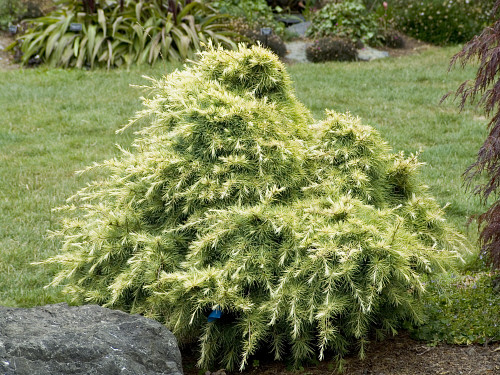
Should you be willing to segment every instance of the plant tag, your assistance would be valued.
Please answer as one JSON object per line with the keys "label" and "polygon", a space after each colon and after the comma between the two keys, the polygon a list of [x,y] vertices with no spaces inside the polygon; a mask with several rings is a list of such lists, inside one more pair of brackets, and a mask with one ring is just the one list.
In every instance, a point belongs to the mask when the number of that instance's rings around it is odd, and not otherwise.
{"label": "plant tag", "polygon": [[272,28],[266,27],[260,29],[261,35],[271,35],[272,31]]}
{"label": "plant tag", "polygon": [[208,322],[212,322],[216,320],[221,318],[222,312],[220,309],[217,308],[211,312],[207,319]]}
{"label": "plant tag", "polygon": [[80,23],[70,23],[69,28],[69,30],[73,32],[77,32],[82,31],[83,25]]}

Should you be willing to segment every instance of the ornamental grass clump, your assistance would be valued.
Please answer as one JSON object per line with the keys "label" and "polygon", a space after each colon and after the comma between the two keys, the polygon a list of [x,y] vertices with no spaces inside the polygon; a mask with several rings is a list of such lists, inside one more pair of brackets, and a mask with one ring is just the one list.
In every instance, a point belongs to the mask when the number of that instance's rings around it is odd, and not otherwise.
{"label": "ornamental grass clump", "polygon": [[232,34],[222,20],[228,16],[219,14],[205,2],[197,0],[137,0],[105,1],[97,2],[93,0],[65,0],[57,3],[56,8],[47,16],[25,21],[29,29],[8,48],[20,47],[22,54],[21,62],[29,66],[33,61],[44,62],[53,67],[93,68],[98,66],[110,68],[124,66],[128,67],[132,64],[152,64],[162,59],[173,61],[190,59],[209,42],[220,43],[232,49],[237,47],[228,37]]}
{"label": "ornamental grass clump", "polygon": [[52,284],[63,284],[76,303],[93,303],[144,315],[161,321],[176,334],[180,342],[199,344],[199,367],[244,368],[259,349],[270,350],[276,359],[290,359],[297,363],[313,356],[339,358],[354,347],[361,351],[373,333],[394,333],[401,320],[419,321],[423,275],[441,270],[462,244],[462,238],[444,220],[443,211],[417,179],[417,157],[392,153],[376,131],[351,115],[327,111],[325,120],[315,124],[309,112],[294,96],[291,80],[277,56],[260,47],[241,47],[236,51],[208,48],[194,65],[152,82],[151,95],[144,102],[146,108],[131,121],[149,121],[149,125],[140,130],[133,149],[91,168],[104,168],[105,176],[79,191],[64,208],[68,215],[57,235],[64,241],[61,254],[45,262],[61,266]]}

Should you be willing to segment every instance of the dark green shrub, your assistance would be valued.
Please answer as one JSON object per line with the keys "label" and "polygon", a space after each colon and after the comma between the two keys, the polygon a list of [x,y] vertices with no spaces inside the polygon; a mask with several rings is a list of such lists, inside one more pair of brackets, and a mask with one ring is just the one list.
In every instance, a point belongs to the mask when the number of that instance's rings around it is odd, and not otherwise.
{"label": "dark green shrub", "polygon": [[236,18],[241,18],[252,27],[257,23],[263,24],[268,23],[268,27],[275,22],[272,9],[265,0],[216,0],[211,2],[211,5],[221,13],[228,14]]}
{"label": "dark green shrub", "polygon": [[394,18],[398,29],[406,34],[423,41],[440,45],[445,44],[461,43],[469,40],[475,35],[479,34],[483,28],[491,21],[490,14],[492,6],[491,0],[455,0],[451,1],[441,0],[427,0],[417,1],[396,0],[389,2],[394,11]]}
{"label": "dark green shrub", "polygon": [[346,38],[355,41],[361,41],[367,44],[375,44],[378,42],[379,30],[376,18],[374,13],[368,12],[363,3],[359,0],[349,0],[337,3],[328,3],[321,9],[313,14],[311,21],[311,27],[307,30],[307,35],[317,38],[322,37],[333,37]]}
{"label": "dark green shrub", "polygon": [[500,322],[499,318],[500,306],[500,295],[493,290],[492,275],[483,272],[463,275],[449,274],[435,276],[428,281],[426,286],[428,291],[424,298],[425,304],[425,323],[419,327],[411,328],[412,335],[416,338],[435,343],[440,342],[446,342],[452,344],[470,344],[475,343],[484,344],[491,341],[500,341]]}
{"label": "dark green shrub", "polygon": [[32,18],[37,18],[49,13],[50,11],[54,10],[56,1],[54,0],[23,0],[24,5],[25,3],[26,10],[23,15],[23,19]]}
{"label": "dark green shrub", "polygon": [[[276,359],[289,358],[297,362],[317,355],[321,360],[330,350],[339,358],[351,348],[363,348],[372,332],[394,332],[401,320],[420,321],[420,298],[424,290],[422,276],[442,269],[463,239],[445,223],[442,211],[417,178],[417,158],[392,153],[376,131],[351,115],[328,111],[325,120],[314,125],[310,114],[295,98],[289,76],[277,56],[261,47],[240,47],[238,51],[210,50],[202,53],[199,63],[153,82],[151,97],[143,101],[146,107],[134,120],[150,120],[150,125],[140,131],[133,150],[123,152],[123,156],[91,167],[106,170],[106,176],[82,189],[68,203],[65,220],[57,234],[62,241],[62,253],[46,262],[62,267],[52,284],[62,284],[77,303],[95,303],[148,316],[165,323],[181,341],[200,343],[199,365],[206,368],[217,363],[225,369],[244,368],[259,348],[269,349]],[[223,316],[208,323],[207,316],[218,309]]]}
{"label": "dark green shrub", "polygon": [[275,33],[281,35],[285,32],[283,24],[275,19],[272,8],[267,3],[265,0],[242,0],[217,0],[210,3],[221,13],[227,14],[231,16],[235,19],[243,20],[245,25],[244,30],[258,30],[262,27],[271,27]]}
{"label": "dark green shrub", "polygon": [[254,42],[258,42],[263,46],[268,48],[274,53],[280,57],[284,57],[286,55],[287,51],[286,45],[280,37],[274,33],[270,35],[263,35],[260,30],[254,30],[250,30],[250,32],[244,35],[249,38]]}
{"label": "dark green shrub", "polygon": [[393,6],[389,6],[389,2],[377,0],[378,1],[365,1],[365,3],[370,3],[366,5],[372,11],[376,18],[379,26],[379,40],[381,44],[393,48],[404,48],[405,42],[402,34],[396,30],[394,11]]}
{"label": "dark green shrub", "polygon": [[280,57],[284,57],[287,53],[287,49],[285,44],[283,40],[277,35],[273,32],[269,35],[263,35],[261,31],[261,27],[257,24],[256,28],[249,25],[248,23],[241,19],[235,19],[231,24],[233,30],[244,38],[234,38],[239,42],[245,42],[251,45],[259,44],[269,49]]}
{"label": "dark green shrub", "polygon": [[309,61],[313,62],[338,61],[353,61],[357,59],[357,51],[353,42],[348,39],[343,39],[326,37],[315,41],[306,47],[306,56]]}
{"label": "dark green shrub", "polygon": [[375,9],[375,8],[383,3],[383,0],[363,0],[363,2],[367,9],[371,11]]}
{"label": "dark green shrub", "polygon": [[400,32],[393,30],[387,30],[389,31],[383,33],[382,36],[383,44],[387,46],[388,47],[396,49],[400,49],[405,47],[405,41],[403,36]]}
{"label": "dark green shrub", "polygon": [[9,24],[16,23],[19,21],[26,12],[27,8],[25,3],[21,0],[0,0],[0,29],[6,29]]}
{"label": "dark green shrub", "polygon": [[278,7],[284,9],[288,11],[292,11],[297,12],[303,9],[304,5],[307,1],[301,0],[267,0],[267,2],[270,6],[274,7]]}
{"label": "dark green shrub", "polygon": [[[52,66],[73,67],[96,66],[100,65],[110,67],[125,65],[148,63],[152,64],[160,58],[175,60],[194,58],[196,52],[200,50],[202,44],[210,40],[230,46],[234,45],[227,37],[228,33],[225,25],[219,23],[221,16],[201,1],[196,0],[192,1],[187,0],[170,2],[158,0],[151,1],[141,0],[125,0],[122,7],[119,1],[100,2],[94,13],[88,11],[82,2],[74,0],[61,3],[57,9],[48,15],[34,20],[30,23],[31,27],[19,40],[23,54],[22,62],[26,64],[36,54],[45,62]],[[71,23],[80,23],[84,26],[81,31],[71,31],[70,27]]]}

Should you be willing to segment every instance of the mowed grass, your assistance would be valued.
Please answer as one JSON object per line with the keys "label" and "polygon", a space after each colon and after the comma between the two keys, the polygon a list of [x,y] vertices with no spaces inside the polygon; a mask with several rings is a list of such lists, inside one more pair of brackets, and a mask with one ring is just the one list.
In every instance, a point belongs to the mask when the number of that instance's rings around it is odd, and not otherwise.
{"label": "mowed grass", "polygon": [[[120,154],[115,144],[129,148],[133,138],[132,129],[118,135],[114,133],[141,107],[141,91],[129,84],[147,84],[142,74],[158,78],[179,66],[160,64],[153,68],[145,67],[122,71],[35,70],[0,72],[0,305],[24,307],[64,301],[65,297],[55,288],[43,289],[51,280],[54,270],[33,264],[57,253],[61,245],[47,234],[59,225],[60,216],[53,209],[63,204],[67,198],[96,176],[95,172],[77,177],[74,172],[91,164]],[[486,119],[471,107],[460,114],[451,99],[440,106],[439,101],[443,95],[474,75],[475,67],[447,72],[448,61],[458,48],[434,49],[417,55],[364,63],[295,64],[288,67],[296,88],[298,98],[312,111],[316,119],[322,119],[325,108],[352,113],[361,117],[364,123],[376,127],[394,150],[407,153],[422,152],[419,159],[427,164],[421,170],[421,176],[441,205],[449,204],[447,211],[448,219],[473,239],[476,230],[466,228],[467,217],[482,210],[478,200],[465,192],[461,175],[474,158],[486,134]]]}

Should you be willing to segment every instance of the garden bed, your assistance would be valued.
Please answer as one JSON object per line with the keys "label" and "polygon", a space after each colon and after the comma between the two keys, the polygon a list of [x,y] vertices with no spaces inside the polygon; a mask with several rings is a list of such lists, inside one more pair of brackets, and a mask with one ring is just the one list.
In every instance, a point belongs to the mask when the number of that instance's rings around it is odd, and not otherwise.
{"label": "garden bed", "polygon": [[[424,51],[432,47],[430,45],[410,37],[405,36],[405,48],[399,49],[390,48],[386,47],[378,47],[378,49],[389,52],[389,57],[400,57],[410,55]],[[5,51],[3,49],[12,43],[15,39],[13,36],[6,32],[0,30],[0,70],[7,70],[16,69],[20,66],[14,62],[12,54]]]}
{"label": "garden bed", "polygon": [[[388,338],[381,342],[373,342],[368,348],[365,360],[361,360],[355,356],[347,358],[344,375],[467,375],[492,375],[500,373],[500,347],[499,343],[488,345],[473,345],[465,346],[441,344],[434,346],[428,346],[423,342],[411,339],[408,334],[404,333],[394,337]],[[254,367],[250,366],[242,373],[234,372],[234,374],[253,375],[308,375],[337,374],[333,362],[326,361],[310,365],[295,371],[285,364],[278,362],[264,362],[261,357],[260,361],[254,360]],[[196,357],[186,349],[183,353],[184,375],[197,375],[201,372],[196,366]],[[223,375],[221,370],[216,375]]]}
{"label": "garden bed", "polygon": [[6,32],[0,31],[0,70],[7,70],[19,68],[19,66],[13,62],[12,55],[4,50],[8,46],[15,40],[10,34]]}
{"label": "garden bed", "polygon": [[389,57],[400,57],[410,55],[424,51],[432,47],[432,45],[418,40],[408,36],[403,36],[405,44],[404,48],[377,47],[378,49],[389,52]]}

